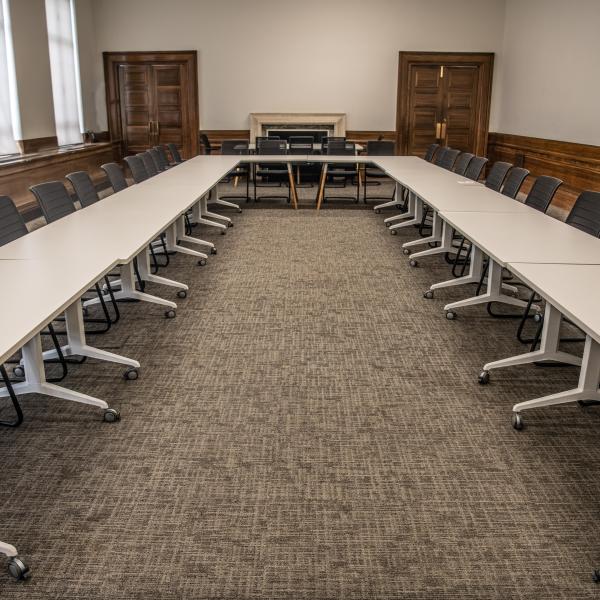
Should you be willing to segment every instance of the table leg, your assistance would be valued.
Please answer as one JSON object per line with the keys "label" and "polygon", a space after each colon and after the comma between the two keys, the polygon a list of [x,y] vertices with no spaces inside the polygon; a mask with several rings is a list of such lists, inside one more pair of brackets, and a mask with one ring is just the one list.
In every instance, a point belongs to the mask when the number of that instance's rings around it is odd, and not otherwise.
{"label": "table leg", "polygon": [[[225,234],[227,227],[226,225],[212,221],[208,219],[204,218],[203,214],[207,214],[202,212],[202,199],[192,206],[192,216],[193,222],[197,224],[201,224],[214,227],[221,230],[221,234]],[[206,206],[206,199],[204,199],[204,206]]]}
{"label": "table leg", "polygon": [[288,175],[289,183],[291,191],[291,197],[294,209],[298,209],[298,203],[297,194],[294,175],[293,170],[291,163],[287,163]]}
{"label": "table leg", "polygon": [[408,191],[408,206],[406,211],[397,215],[392,216],[384,219],[384,223],[389,226],[388,224],[400,220],[407,219],[411,219],[415,217],[416,209],[416,195],[412,192]]}
{"label": "table leg", "polygon": [[[419,224],[421,223],[423,216],[423,201],[415,195],[414,200],[414,216],[408,220],[401,223],[396,223],[389,226],[390,231],[395,233],[397,229]],[[405,218],[409,217],[408,213],[405,213],[399,216],[401,218]]]}
{"label": "table leg", "polygon": [[[199,200],[200,206],[200,213],[201,217],[207,217],[224,221],[229,224],[233,222],[229,217],[208,211],[208,202],[206,194]],[[212,225],[214,223],[210,222],[208,223]],[[240,206],[234,205],[238,208]]]}
{"label": "table leg", "polygon": [[[374,206],[373,209],[376,212],[380,211],[380,210],[385,208],[392,207],[399,203],[399,198],[402,199],[402,186],[398,183],[396,183],[395,194],[393,200]],[[394,215],[393,219],[395,220],[399,217]],[[402,217],[403,216],[407,213],[403,213]],[[387,218],[386,220],[383,222],[387,222]]]}
{"label": "table leg", "polygon": [[[402,245],[402,248],[407,249],[412,247],[430,243],[442,243],[442,233],[445,228],[445,222],[440,218],[438,213],[434,210],[432,228],[432,235],[427,237],[421,238],[407,242]],[[433,253],[438,253],[440,248],[434,248],[435,252]],[[424,254],[418,253],[422,256]]]}
{"label": "table leg", "polygon": [[180,245],[178,242],[183,240],[192,243],[203,245],[205,243],[195,238],[185,235],[184,217],[182,216],[166,229],[166,239],[167,251],[177,252],[194,256],[204,260],[200,264],[206,264],[207,255]]}
{"label": "table leg", "polygon": [[324,193],[325,184],[327,173],[328,166],[327,163],[323,163],[318,192],[317,199],[317,210],[320,210],[322,204]]}

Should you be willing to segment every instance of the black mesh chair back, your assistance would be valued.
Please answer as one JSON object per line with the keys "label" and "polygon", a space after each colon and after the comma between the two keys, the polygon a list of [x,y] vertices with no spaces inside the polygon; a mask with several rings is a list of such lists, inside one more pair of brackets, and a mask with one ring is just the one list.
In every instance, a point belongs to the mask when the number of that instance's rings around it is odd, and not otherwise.
{"label": "black mesh chair back", "polygon": [[314,150],[314,136],[290,136],[289,141],[289,153],[297,155],[312,154]]}
{"label": "black mesh chair back", "polygon": [[329,140],[327,147],[327,155],[350,156],[354,156],[356,152],[356,147],[354,143],[344,141],[334,140]]}
{"label": "black mesh chair back", "polygon": [[566,223],[572,225],[578,229],[596,237],[600,237],[600,192],[584,191],[579,196],[567,218]]}
{"label": "black mesh chair back", "polygon": [[149,177],[145,167],[144,163],[140,157],[136,155],[137,156],[128,156],[124,158],[130,170],[132,176],[135,183],[140,183],[148,179]]}
{"label": "black mesh chair back", "polygon": [[432,162],[437,152],[440,147],[438,143],[432,143],[428,148],[423,159],[429,162]]}
{"label": "black mesh chair back", "polygon": [[460,150],[456,149],[447,148],[442,159],[438,164],[441,168],[448,170],[452,170],[457,158],[460,153]]}
{"label": "black mesh chair back", "polygon": [[156,148],[152,148],[147,151],[150,155],[158,172],[161,172],[167,169],[167,165],[163,163],[160,155]]}
{"label": "black mesh chair back", "polygon": [[170,162],[166,151],[164,146],[160,145],[156,146],[155,145],[155,149],[158,153],[160,157],[161,164],[163,165],[163,170],[170,166]]}
{"label": "black mesh chair back", "polygon": [[325,153],[326,155],[329,142],[345,142],[347,137],[343,136],[323,136],[322,140],[321,141],[321,150],[324,155]]}
{"label": "black mesh chair back", "polygon": [[89,206],[100,200],[96,189],[88,173],[84,171],[78,171],[66,175],[66,177],[71,183],[82,208]]}
{"label": "black mesh chair back", "polygon": [[278,140],[282,139],[278,136],[256,136],[255,141],[255,148],[258,149],[258,148],[263,142],[271,140]]}
{"label": "black mesh chair back", "polygon": [[122,170],[118,164],[114,163],[106,163],[108,164],[101,165],[101,169],[105,172],[113,190],[115,194],[116,193],[128,187],[126,179]]}
{"label": "black mesh chair back", "polygon": [[221,154],[226,155],[247,155],[249,152],[249,144],[248,140],[223,140],[221,148]]}
{"label": "black mesh chair back", "polygon": [[257,142],[257,153],[264,155],[283,155],[287,154],[287,143],[285,140],[275,139],[268,139],[262,139]]}
{"label": "black mesh chair back", "polygon": [[475,156],[470,162],[464,174],[464,176],[471,180],[475,181],[479,180],[482,174],[484,168],[488,161],[486,157]]}
{"label": "black mesh chair back", "polygon": [[524,203],[542,212],[546,212],[558,188],[562,184],[562,180],[548,176],[540,176],[535,181]]}
{"label": "black mesh chair back", "polygon": [[158,174],[158,170],[155,165],[154,161],[151,155],[148,151],[143,152],[136,155],[142,160],[146,171],[149,177],[152,177]]}
{"label": "black mesh chair back", "polygon": [[511,198],[516,198],[524,181],[529,174],[529,170],[519,167],[512,167],[510,170],[508,175],[505,180],[502,190],[502,194]]}
{"label": "black mesh chair back", "polygon": [[178,164],[183,162],[183,160],[175,143],[168,143],[167,146],[168,148],[174,163]]}
{"label": "black mesh chair back", "polygon": [[377,140],[372,140],[367,142],[367,155],[376,156],[391,156],[395,155],[395,143],[391,141]]}
{"label": "black mesh chair back", "polygon": [[0,247],[27,234],[28,230],[24,220],[10,197],[6,196],[0,196]]}
{"label": "black mesh chair back", "polygon": [[205,154],[210,155],[213,149],[211,144],[207,135],[202,133],[199,137],[200,141],[200,142],[204,148],[204,150]]}
{"label": "black mesh chair back", "polygon": [[76,211],[73,201],[63,183],[59,181],[54,181],[35,185],[30,187],[30,191],[34,194],[39,204],[46,222],[51,223],[60,219]]}
{"label": "black mesh chair back", "polygon": [[507,174],[512,167],[512,164],[506,162],[496,161],[492,166],[485,181],[485,186],[495,191],[500,191],[501,189]]}
{"label": "black mesh chair back", "polygon": [[446,154],[450,149],[450,148],[445,147],[441,147],[437,152],[434,159],[433,164],[437,165],[435,166],[440,166],[441,161],[443,160]]}
{"label": "black mesh chair back", "polygon": [[459,175],[465,175],[467,169],[471,161],[474,158],[474,154],[464,152],[459,155],[454,164],[452,170]]}

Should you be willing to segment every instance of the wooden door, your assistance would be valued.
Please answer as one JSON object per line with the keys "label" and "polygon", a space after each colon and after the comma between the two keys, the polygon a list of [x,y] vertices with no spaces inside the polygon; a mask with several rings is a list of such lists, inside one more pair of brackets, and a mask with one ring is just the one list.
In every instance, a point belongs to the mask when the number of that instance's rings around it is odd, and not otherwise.
{"label": "wooden door", "polygon": [[175,143],[184,157],[188,158],[198,153],[198,115],[197,64],[196,51],[186,52],[154,52],[104,53],[108,118],[111,138],[120,140],[123,155],[136,153],[158,144]]}
{"label": "wooden door", "polygon": [[437,143],[481,155],[486,153],[493,66],[493,54],[429,53],[401,52],[399,66],[397,120],[397,147],[401,153],[422,156],[431,143]]}

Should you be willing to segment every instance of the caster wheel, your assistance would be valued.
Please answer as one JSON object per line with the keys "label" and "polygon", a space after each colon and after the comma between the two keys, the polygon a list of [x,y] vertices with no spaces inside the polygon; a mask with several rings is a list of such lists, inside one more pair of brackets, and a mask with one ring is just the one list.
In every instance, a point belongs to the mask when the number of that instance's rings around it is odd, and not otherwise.
{"label": "caster wheel", "polygon": [[395,207],[396,209],[400,210],[402,209],[402,205],[398,204],[396,204]]}
{"label": "caster wheel", "polygon": [[519,413],[513,413],[512,418],[512,425],[515,430],[519,431],[523,429],[524,427],[524,423],[522,418]]}
{"label": "caster wheel", "polygon": [[544,316],[540,313],[536,313],[533,317],[534,322],[539,323],[542,321],[543,317]]}
{"label": "caster wheel", "polygon": [[237,212],[239,213],[242,213],[242,209],[240,208],[239,207]]}
{"label": "caster wheel", "polygon": [[134,381],[132,380],[137,380],[139,376],[138,370],[135,368],[128,368],[124,373],[124,379]]}
{"label": "caster wheel", "polygon": [[13,372],[14,376],[18,378],[24,378],[25,376],[24,368],[21,366],[16,366],[15,368],[14,366]]}
{"label": "caster wheel", "polygon": [[231,228],[232,227],[234,227],[234,223],[232,222],[228,222],[227,226]]}
{"label": "caster wheel", "polygon": [[205,266],[207,263],[206,259],[202,258],[198,260],[198,265],[201,266]]}
{"label": "caster wheel", "polygon": [[385,226],[388,228],[392,225],[390,224],[392,223],[388,222],[384,224],[386,225]]}
{"label": "caster wheel", "polygon": [[485,385],[489,383],[490,377],[489,371],[485,370],[478,375],[478,383],[481,385]]}
{"label": "caster wheel", "polygon": [[185,290],[179,290],[177,293],[177,297],[183,299],[187,297],[187,291]]}
{"label": "caster wheel", "polygon": [[409,265],[414,268],[418,266],[418,261],[414,259],[412,259],[409,261]]}
{"label": "caster wheel", "polygon": [[381,210],[377,209],[374,211],[376,214],[380,214],[381,212]]}
{"label": "caster wheel", "polygon": [[226,235],[226,230],[224,229],[222,230],[221,231],[221,235]]}
{"label": "caster wheel", "polygon": [[410,252],[411,252],[409,248],[404,248],[403,250],[403,254],[408,256],[409,254],[410,256]]}
{"label": "caster wheel", "polygon": [[596,583],[600,583],[600,569],[595,569],[593,572],[592,576],[592,580]]}
{"label": "caster wheel", "polygon": [[9,560],[7,567],[9,575],[17,580],[23,580],[28,578],[30,574],[29,569],[25,562],[18,557],[14,557]]}
{"label": "caster wheel", "polygon": [[166,318],[171,319],[175,317],[176,315],[176,314],[175,310],[171,309],[164,312]]}
{"label": "caster wheel", "polygon": [[84,317],[87,317],[89,313],[88,308],[84,307],[82,307],[82,313]]}
{"label": "caster wheel", "polygon": [[445,317],[446,315],[446,319],[451,320],[452,320],[456,319],[456,313],[455,313],[452,311],[447,311]]}
{"label": "caster wheel", "polygon": [[397,231],[392,229],[390,231],[391,235],[397,235]]}
{"label": "caster wheel", "polygon": [[211,249],[211,253],[212,255],[216,255],[217,253],[217,248],[213,247]]}
{"label": "caster wheel", "polygon": [[118,410],[109,408],[104,413],[104,421],[109,423],[113,423],[119,421],[120,419],[120,413]]}
{"label": "caster wheel", "polygon": [[425,299],[433,299],[434,295],[434,292],[431,290],[427,290],[423,295]]}

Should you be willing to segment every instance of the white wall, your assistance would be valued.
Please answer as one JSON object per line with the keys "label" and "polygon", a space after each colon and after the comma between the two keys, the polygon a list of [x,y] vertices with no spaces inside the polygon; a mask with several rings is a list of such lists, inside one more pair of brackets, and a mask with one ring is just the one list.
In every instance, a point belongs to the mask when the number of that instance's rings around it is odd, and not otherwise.
{"label": "white wall", "polygon": [[[95,30],[95,70],[92,83],[87,79],[83,86],[93,85],[96,104],[96,129],[107,129],[101,51],[150,50],[199,50],[200,127],[206,129],[247,129],[249,112],[345,112],[348,116],[348,129],[363,130],[395,130],[398,50],[474,51],[499,52],[502,44],[505,0],[168,0],[93,0],[92,7]],[[492,113],[491,130],[496,128],[500,80],[496,77]],[[497,55],[496,74],[500,68],[501,57]]]}
{"label": "white wall", "polygon": [[503,57],[502,94],[498,126],[500,132],[559,140],[600,145],[599,99],[600,95],[600,0],[507,0]]}

